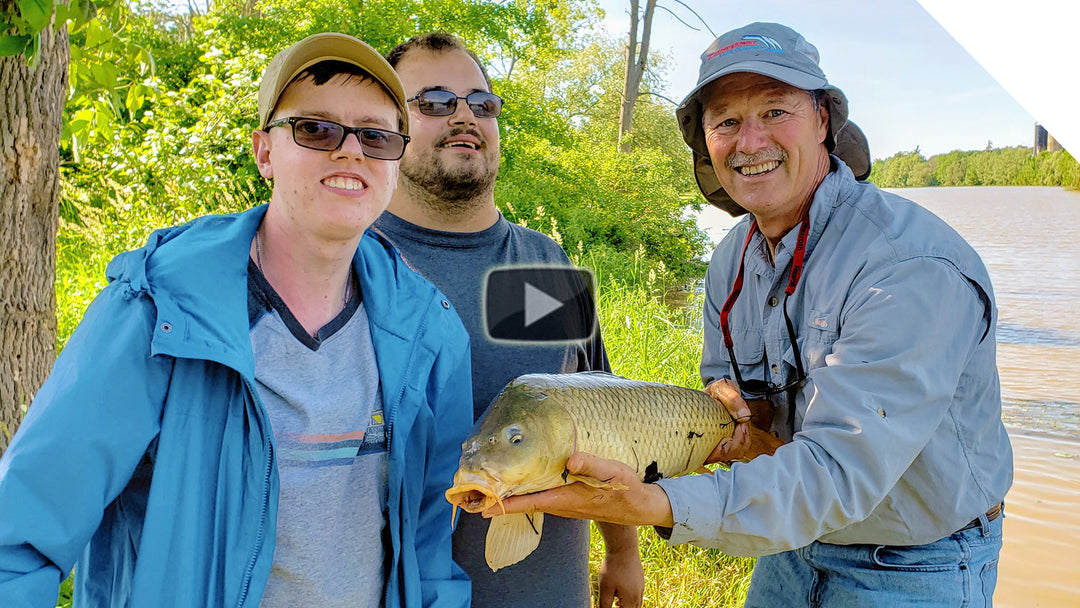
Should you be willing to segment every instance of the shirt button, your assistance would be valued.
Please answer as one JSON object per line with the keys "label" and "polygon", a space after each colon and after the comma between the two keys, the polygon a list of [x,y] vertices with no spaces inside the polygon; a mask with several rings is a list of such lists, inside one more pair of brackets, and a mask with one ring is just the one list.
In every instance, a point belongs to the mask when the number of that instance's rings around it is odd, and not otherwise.
{"label": "shirt button", "polygon": [[775,297],[770,297],[768,301],[769,306],[776,307],[779,303],[777,298]]}
{"label": "shirt button", "polygon": [[774,364],[772,365],[771,366],[771,371],[774,373],[778,373],[779,371],[778,365]]}
{"label": "shirt button", "polygon": [[884,418],[886,417],[886,413],[884,409],[878,409],[877,412],[880,417]]}

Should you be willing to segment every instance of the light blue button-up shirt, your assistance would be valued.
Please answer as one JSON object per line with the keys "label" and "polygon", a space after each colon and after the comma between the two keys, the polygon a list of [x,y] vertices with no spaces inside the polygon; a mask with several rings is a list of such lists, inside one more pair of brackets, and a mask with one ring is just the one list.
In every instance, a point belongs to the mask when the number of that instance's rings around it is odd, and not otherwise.
{"label": "light blue button-up shirt", "polygon": [[[736,555],[764,555],[797,548],[813,542],[913,545],[941,539],[1002,501],[1012,481],[1012,451],[1002,420],[995,337],[996,311],[988,273],[975,251],[948,225],[911,201],[855,180],[848,168],[834,158],[834,168],[814,194],[803,277],[787,303],[808,379],[792,396],[776,396],[773,429],[790,442],[771,455],[732,465],[731,470],[659,481],[670,499],[675,523],[670,542],[715,547]],[[746,251],[744,285],[729,318],[737,362],[743,379],[765,379],[779,386],[795,378],[794,358],[783,313],[784,295],[798,231],[797,225],[782,240],[770,265],[760,231],[751,237]],[[719,312],[732,287],[750,226],[749,218],[732,229],[713,255],[705,280],[703,382],[734,376],[719,326]]]}

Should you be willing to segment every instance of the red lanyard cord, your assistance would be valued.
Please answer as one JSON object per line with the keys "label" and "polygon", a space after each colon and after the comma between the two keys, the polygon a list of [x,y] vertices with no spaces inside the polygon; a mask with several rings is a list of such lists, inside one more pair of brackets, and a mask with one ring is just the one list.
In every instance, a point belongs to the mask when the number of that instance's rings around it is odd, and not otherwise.
{"label": "red lanyard cord", "polygon": [[[806,377],[794,328],[787,309],[788,298],[796,289],[805,265],[806,249],[810,224],[808,214],[802,221],[796,242],[788,284],[785,290],[783,309],[789,339],[791,343],[797,372],[796,381],[780,388],[785,389],[800,382]],[[731,291],[720,311],[720,326],[736,380],[742,388],[744,384],[738,363],[735,357],[729,322],[729,315],[742,289],[744,277],[745,256],[750,242],[757,228],[756,221],[752,221],[740,258],[739,268]],[[775,389],[768,392],[777,392],[781,389]]]}

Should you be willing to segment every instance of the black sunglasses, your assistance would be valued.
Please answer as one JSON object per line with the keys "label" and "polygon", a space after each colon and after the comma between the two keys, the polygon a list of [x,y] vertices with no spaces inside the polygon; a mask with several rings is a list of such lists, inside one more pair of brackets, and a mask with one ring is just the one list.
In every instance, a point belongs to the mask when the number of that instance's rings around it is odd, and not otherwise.
{"label": "black sunglasses", "polygon": [[499,116],[501,112],[503,101],[500,97],[492,93],[484,92],[474,92],[464,97],[457,96],[454,92],[436,89],[421,92],[413,97],[406,100],[406,102],[417,101],[419,110],[423,114],[429,116],[450,116],[456,112],[459,99],[464,99],[476,118],[494,118]]}
{"label": "black sunglasses", "polygon": [[361,146],[364,156],[374,159],[391,161],[401,159],[410,137],[401,133],[369,127],[348,127],[332,121],[300,117],[286,117],[267,124],[263,131],[268,131],[272,128],[288,124],[292,126],[292,134],[294,142],[301,147],[323,151],[334,151],[340,148],[348,135],[355,134]]}
{"label": "black sunglasses", "polygon": [[795,291],[804,266],[806,243],[809,232],[809,216],[802,221],[793,257],[792,268],[784,298],[783,310],[789,341],[792,347],[796,368],[796,376],[794,380],[781,386],[759,379],[744,380],[741,375],[740,368],[735,356],[728,317],[741,291],[744,274],[744,260],[749,243],[757,228],[756,222],[752,222],[740,259],[739,269],[731,291],[720,312],[720,324],[725,344],[738,385],[743,392],[755,396],[768,396],[784,393],[801,385],[808,378],[803,367],[801,355],[795,333],[794,327],[787,310],[788,297]]}

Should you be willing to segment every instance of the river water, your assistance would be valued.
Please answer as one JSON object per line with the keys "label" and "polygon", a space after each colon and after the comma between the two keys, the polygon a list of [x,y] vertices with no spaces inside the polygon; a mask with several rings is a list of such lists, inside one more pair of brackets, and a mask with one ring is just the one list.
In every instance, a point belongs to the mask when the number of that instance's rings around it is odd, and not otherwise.
{"label": "river water", "polygon": [[[899,188],[891,191],[920,203],[950,224],[974,246],[988,267],[998,303],[998,364],[1002,387],[1003,417],[1012,439],[1015,456],[1015,483],[1006,500],[1005,538],[994,605],[1009,608],[1080,606],[1080,566],[1074,554],[1080,543],[1080,302],[1080,192],[1048,187]],[[723,213],[710,208],[699,215],[699,225],[716,241],[734,222]]]}

